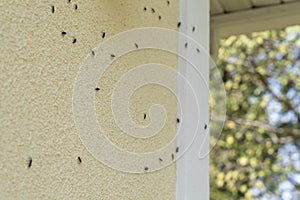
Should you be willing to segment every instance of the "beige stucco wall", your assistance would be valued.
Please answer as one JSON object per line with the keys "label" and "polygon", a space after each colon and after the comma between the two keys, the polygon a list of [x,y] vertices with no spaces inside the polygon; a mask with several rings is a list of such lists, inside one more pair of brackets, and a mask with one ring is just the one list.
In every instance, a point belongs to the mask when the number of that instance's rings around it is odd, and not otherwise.
{"label": "beige stucco wall", "polygon": [[[178,0],[171,0],[168,6],[167,1],[147,0],[73,0],[69,4],[67,0],[3,0],[0,4],[1,13],[0,20],[1,27],[0,32],[1,49],[0,68],[0,199],[158,199],[165,200],[175,199],[176,175],[176,169],[175,164],[156,172],[141,174],[130,174],[114,170],[104,165],[93,157],[82,144],[77,134],[72,113],[72,100],[73,84],[81,64],[94,47],[106,39],[122,31],[137,27],[154,26],[170,28],[176,30],[178,19]],[[161,87],[153,85],[139,89],[132,97],[130,103],[131,113],[135,121],[142,124],[147,124],[149,119],[143,120],[143,113],[148,111],[149,106],[152,102],[164,105],[169,117],[164,129],[156,136],[146,140],[133,138],[122,134],[113,121],[110,105],[111,93],[118,78],[136,65],[144,63],[155,62],[177,67],[177,57],[168,53],[156,50],[142,50],[120,58],[112,65],[99,82],[101,89],[96,96],[96,109],[99,122],[107,131],[107,136],[116,144],[131,151],[142,152],[150,151],[163,146],[173,137],[176,131],[176,98],[167,90]],[[33,164],[28,169],[28,160],[31,156]],[[102,31],[106,31],[106,38],[102,38]],[[78,163],[77,156],[82,158],[82,163]],[[67,32],[65,36],[60,35],[62,31]],[[155,13],[151,13],[151,8],[155,8]],[[77,4],[77,11],[73,8]],[[146,6],[148,11],[143,11]],[[54,5],[54,13],[51,12]],[[76,37],[76,43],[72,43]],[[157,19],[160,14],[161,20]]]}

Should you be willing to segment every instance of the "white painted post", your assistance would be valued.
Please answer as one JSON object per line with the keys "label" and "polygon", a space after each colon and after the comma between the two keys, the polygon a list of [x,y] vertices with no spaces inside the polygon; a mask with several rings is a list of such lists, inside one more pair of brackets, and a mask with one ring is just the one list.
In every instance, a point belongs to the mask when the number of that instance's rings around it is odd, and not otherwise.
{"label": "white painted post", "polygon": [[[179,136],[177,141],[179,146],[185,146],[193,140],[193,134],[190,133],[196,131],[188,124],[195,123],[199,119],[199,128],[192,144],[184,154],[177,162],[177,200],[209,200],[209,157],[207,156],[203,159],[199,159],[199,152],[202,145],[202,152],[209,152],[209,143],[207,139],[209,132],[203,128],[209,122],[208,89],[199,78],[192,67],[189,67],[186,62],[179,60],[179,72],[187,78],[195,92],[198,99],[202,99],[199,103],[200,113],[197,113],[195,106],[190,100],[194,97],[192,92],[187,90],[185,84],[179,81],[178,92],[179,98],[182,103],[181,108],[187,114],[182,116],[182,122]],[[204,81],[208,84],[209,82],[209,0],[181,0],[180,5],[180,18],[181,24],[180,31],[192,38],[204,48],[206,52],[194,53],[195,48],[188,48],[186,55],[188,59],[195,63],[197,68],[203,76]],[[184,44],[185,41],[179,41],[179,51],[182,51],[185,47],[180,44]],[[195,27],[195,31],[193,33],[193,27]]]}

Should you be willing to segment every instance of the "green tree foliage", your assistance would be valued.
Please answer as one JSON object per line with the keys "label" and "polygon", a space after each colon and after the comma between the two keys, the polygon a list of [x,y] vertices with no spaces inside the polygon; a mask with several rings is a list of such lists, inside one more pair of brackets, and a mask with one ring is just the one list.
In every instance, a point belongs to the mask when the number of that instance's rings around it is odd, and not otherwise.
{"label": "green tree foliage", "polygon": [[221,72],[227,95],[226,105],[227,109],[227,116],[223,131],[216,145],[210,154],[211,166],[211,199],[252,199],[250,189],[255,186],[260,187],[267,185],[272,187],[272,177],[285,171],[292,171],[290,167],[283,168],[279,166],[277,152],[279,147],[286,142],[300,140],[300,134],[300,26],[294,26],[282,30],[258,32],[248,35],[232,36],[221,41],[217,66]]}

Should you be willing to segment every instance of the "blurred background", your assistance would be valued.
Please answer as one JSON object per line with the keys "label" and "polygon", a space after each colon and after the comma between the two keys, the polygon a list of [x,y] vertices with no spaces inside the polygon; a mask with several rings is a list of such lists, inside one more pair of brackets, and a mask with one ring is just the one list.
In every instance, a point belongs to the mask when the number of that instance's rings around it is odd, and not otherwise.
{"label": "blurred background", "polygon": [[227,116],[223,131],[216,145],[212,150],[210,158],[211,189],[210,194],[212,199],[274,199],[293,200],[300,199],[300,89],[300,26],[290,26],[283,29],[269,30],[241,35],[232,36],[220,40],[216,64],[221,72],[227,95]]}

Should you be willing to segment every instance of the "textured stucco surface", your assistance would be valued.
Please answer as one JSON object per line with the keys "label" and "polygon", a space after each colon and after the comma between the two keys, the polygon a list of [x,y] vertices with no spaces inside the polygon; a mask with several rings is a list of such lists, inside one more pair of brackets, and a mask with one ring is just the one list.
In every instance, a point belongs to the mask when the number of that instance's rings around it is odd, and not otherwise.
{"label": "textured stucco surface", "polygon": [[[178,0],[171,0],[169,6],[166,1],[150,0],[71,0],[70,4],[67,0],[5,0],[0,2],[1,15],[0,20],[1,25],[0,34],[1,48],[0,63],[0,164],[0,199],[160,199],[175,199],[176,175],[175,164],[156,172],[143,174],[131,174],[119,172],[104,165],[93,157],[82,144],[77,134],[72,113],[72,98],[73,84],[80,66],[87,54],[102,41],[122,31],[137,27],[154,26],[176,29],[178,18]],[[121,133],[114,123],[110,109],[110,98],[115,83],[121,75],[138,64],[153,62],[165,64],[175,68],[177,64],[177,57],[168,53],[154,50],[146,50],[132,53],[117,60],[99,81],[100,90],[96,96],[96,109],[99,122],[107,131],[108,138],[121,147],[131,151],[142,152],[150,151],[163,146],[172,138],[176,131],[176,98],[166,89],[155,85],[141,88],[133,96],[130,102],[131,113],[136,123],[147,124],[149,119],[143,120],[143,113],[147,111],[151,102],[163,104],[170,117],[160,134],[147,140],[134,139]],[[28,161],[31,156],[33,164],[28,169]],[[106,31],[106,37],[102,39],[102,31]],[[78,155],[82,160],[82,164],[77,161]],[[60,35],[62,31],[67,32],[65,36]],[[155,13],[151,13],[151,8],[155,8]],[[161,14],[161,21],[157,18]],[[148,11],[143,11],[146,6]],[[54,5],[54,13],[51,12]],[[76,43],[72,42],[76,37]]]}

